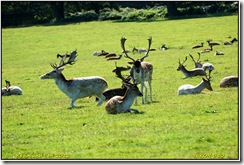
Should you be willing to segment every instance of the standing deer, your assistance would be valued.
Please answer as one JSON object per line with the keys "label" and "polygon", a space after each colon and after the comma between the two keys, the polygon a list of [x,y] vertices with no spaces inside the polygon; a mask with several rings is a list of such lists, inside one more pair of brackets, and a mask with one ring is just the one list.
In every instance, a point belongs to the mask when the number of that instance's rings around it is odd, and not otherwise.
{"label": "standing deer", "polygon": [[178,88],[178,95],[185,95],[192,94],[196,94],[200,93],[206,88],[211,91],[213,90],[211,86],[210,80],[211,76],[210,78],[210,71],[209,73],[209,77],[206,76],[206,79],[202,78],[202,82],[196,86],[195,86],[188,84],[183,85]]}
{"label": "standing deer", "polygon": [[18,95],[22,95],[22,89],[20,87],[16,86],[11,86],[10,82],[6,80],[5,79],[6,85],[6,87],[2,88],[1,96],[2,95],[3,96]]}
{"label": "standing deer", "polygon": [[68,64],[72,65],[75,63],[75,59],[77,56],[77,51],[73,51],[70,56],[67,63],[66,61],[65,63],[66,56],[64,56],[61,60],[59,65],[53,64],[49,64],[52,66],[53,70],[41,76],[40,75],[40,79],[54,79],[56,84],[60,90],[72,99],[70,104],[72,108],[76,107],[74,104],[77,99],[87,97],[93,96],[97,96],[99,99],[97,106],[100,106],[103,102],[105,100],[105,96],[103,96],[103,92],[107,87],[108,86],[106,80],[101,77],[97,76],[83,77],[79,78],[75,78],[67,80],[61,72],[65,69],[60,67],[62,67]]}
{"label": "standing deer", "polygon": [[125,95],[123,96],[115,96],[113,97],[106,103],[105,108],[107,112],[107,113],[112,114],[116,114],[129,112],[133,111],[137,113],[140,112],[136,109],[132,109],[131,107],[137,96],[142,97],[143,95],[139,90],[136,84],[132,84],[128,82],[126,84],[124,81],[124,85],[125,85],[127,89]]}
{"label": "standing deer", "polygon": [[[145,100],[147,103],[147,88],[145,84],[146,80],[147,81],[149,86],[150,92],[150,99],[152,102],[152,89],[151,85],[153,69],[153,65],[151,63],[147,62],[143,62],[146,57],[148,57],[150,49],[152,42],[152,38],[151,36],[148,40],[148,49],[144,56],[139,59],[135,60],[129,56],[127,55],[129,54],[125,53],[125,57],[133,61],[128,63],[133,65],[130,72],[131,77],[134,84],[140,84],[142,95],[145,86],[145,94],[143,98],[142,96],[142,104],[144,104]],[[125,44],[126,38],[121,38],[121,44],[122,50],[126,51],[125,47]],[[136,100],[136,105],[137,103],[137,98]]]}
{"label": "standing deer", "polygon": [[180,62],[180,58],[179,61],[179,65],[177,69],[177,71],[182,71],[185,76],[185,78],[196,76],[206,76],[206,73],[203,68],[195,68],[189,71],[190,70],[187,70],[183,64],[187,61],[187,56],[186,56],[184,61],[183,62],[183,63]]}

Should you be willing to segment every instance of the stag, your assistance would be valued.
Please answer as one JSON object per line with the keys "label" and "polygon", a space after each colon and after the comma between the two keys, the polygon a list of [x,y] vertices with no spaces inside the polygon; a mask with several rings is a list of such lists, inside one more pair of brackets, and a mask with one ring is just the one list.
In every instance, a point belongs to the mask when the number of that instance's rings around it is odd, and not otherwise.
{"label": "stag", "polygon": [[[148,62],[144,62],[144,60],[147,56],[148,57],[150,49],[152,42],[152,38],[151,36],[148,40],[148,49],[144,56],[139,59],[135,60],[126,53],[125,54],[125,57],[133,61],[128,63],[133,65],[131,69],[130,74],[134,85],[135,84],[140,84],[142,95],[145,86],[145,94],[143,98],[142,96],[142,104],[144,104],[145,100],[147,103],[147,88],[145,84],[146,80],[147,81],[150,89],[150,98],[152,102],[152,89],[151,85],[153,69],[153,65],[152,64]],[[125,52],[125,44],[126,38],[121,37],[121,45],[122,49]],[[136,105],[137,103],[137,98],[136,100]]]}
{"label": "stag", "polygon": [[77,52],[76,50],[71,53],[69,58],[67,62],[65,62],[65,61],[67,57],[66,55],[62,58],[59,64],[60,65],[54,64],[50,64],[53,69],[53,70],[41,76],[40,75],[40,79],[54,79],[56,84],[61,91],[65,94],[72,99],[70,104],[72,108],[76,107],[74,104],[77,99],[87,97],[95,96],[99,98],[99,102],[98,102],[97,106],[100,106],[103,102],[105,100],[105,96],[102,94],[103,92],[107,87],[108,86],[106,80],[101,77],[97,76],[83,77],[79,78],[75,78],[67,80],[61,72],[65,69],[60,67],[62,67],[68,64],[72,65],[76,62],[75,58],[77,57]]}
{"label": "stag", "polygon": [[184,61],[181,63],[179,58],[179,65],[177,69],[177,71],[182,71],[185,76],[185,78],[196,76],[206,76],[206,73],[203,68],[195,68],[191,70],[190,71],[185,68],[187,66],[182,65],[187,61],[187,56],[186,56]]}

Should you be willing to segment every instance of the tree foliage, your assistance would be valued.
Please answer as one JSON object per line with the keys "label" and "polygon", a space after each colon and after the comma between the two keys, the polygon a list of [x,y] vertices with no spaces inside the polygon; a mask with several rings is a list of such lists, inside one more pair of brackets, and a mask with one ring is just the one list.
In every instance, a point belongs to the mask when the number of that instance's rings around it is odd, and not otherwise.
{"label": "tree foliage", "polygon": [[[97,20],[101,18],[106,21],[105,15],[112,15],[107,12],[115,10],[120,12],[120,8],[126,8],[126,7],[138,9],[147,8],[152,8],[156,6],[165,6],[167,9],[167,14],[162,17],[170,18],[182,16],[200,15],[209,14],[216,14],[232,12],[238,12],[238,2],[230,1],[182,1],[154,1],[150,2],[130,1],[77,1],[52,1],[48,2],[42,1],[2,1],[1,4],[2,26],[7,26],[27,24],[36,24],[62,22],[77,19],[77,21],[82,21]],[[119,16],[114,16],[113,19],[122,18]],[[77,13],[83,13],[78,15]],[[105,10],[106,14],[104,12]]]}

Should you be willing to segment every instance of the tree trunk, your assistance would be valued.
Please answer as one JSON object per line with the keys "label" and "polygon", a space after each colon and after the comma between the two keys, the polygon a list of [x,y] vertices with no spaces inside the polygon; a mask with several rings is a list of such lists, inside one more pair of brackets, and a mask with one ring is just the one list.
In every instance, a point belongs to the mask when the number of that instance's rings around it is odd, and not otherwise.
{"label": "tree trunk", "polygon": [[59,22],[64,19],[64,2],[50,2],[52,7],[53,12],[57,22]]}
{"label": "tree trunk", "polygon": [[177,16],[177,6],[175,2],[173,1],[169,2],[166,2],[166,4],[168,12],[168,17],[172,17]]}

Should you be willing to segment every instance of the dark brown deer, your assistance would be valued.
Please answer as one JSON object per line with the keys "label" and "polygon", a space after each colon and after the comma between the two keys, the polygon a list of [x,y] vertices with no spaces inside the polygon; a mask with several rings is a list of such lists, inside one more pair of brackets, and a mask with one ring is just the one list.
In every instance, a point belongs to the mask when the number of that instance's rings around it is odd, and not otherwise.
{"label": "dark brown deer", "polygon": [[[125,57],[133,61],[128,63],[133,65],[132,66],[130,73],[133,83],[134,84],[140,84],[142,95],[145,86],[145,93],[144,97],[142,97],[142,104],[144,104],[145,100],[147,103],[147,88],[145,85],[145,82],[148,82],[149,87],[150,91],[150,99],[152,102],[152,88],[151,84],[152,80],[153,66],[152,64],[148,62],[144,62],[144,60],[147,56],[148,57],[150,49],[152,42],[152,38],[151,36],[148,40],[148,47],[147,51],[144,56],[139,59],[136,60],[131,57],[126,53],[125,54]],[[122,49],[125,52],[125,44],[126,38],[121,38],[121,45]],[[137,98],[136,100],[136,105],[137,103]]]}

